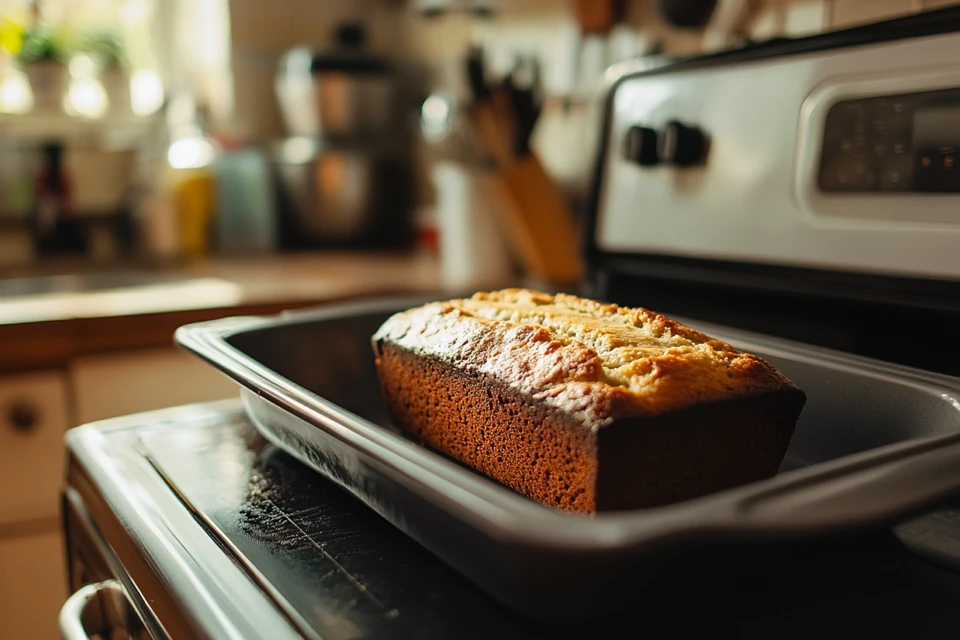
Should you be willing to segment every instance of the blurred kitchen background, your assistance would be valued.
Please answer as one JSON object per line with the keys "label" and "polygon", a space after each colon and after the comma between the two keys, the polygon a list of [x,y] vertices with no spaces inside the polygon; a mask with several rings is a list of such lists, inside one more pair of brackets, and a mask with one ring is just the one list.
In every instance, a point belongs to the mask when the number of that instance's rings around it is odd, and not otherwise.
{"label": "blurred kitchen background", "polygon": [[235,395],[231,382],[172,348],[172,332],[182,324],[220,316],[267,313],[380,293],[457,291],[513,284],[570,287],[579,279],[576,226],[589,190],[606,68],[619,63],[642,66],[782,37],[800,37],[955,3],[933,0],[0,0],[0,638],[54,638],[57,611],[66,596],[58,504],[65,431],[76,424],[156,408]]}
{"label": "blurred kitchen background", "polygon": [[589,181],[604,68],[623,60],[691,55],[778,37],[801,36],[948,4],[940,0],[734,0],[722,2],[686,0],[517,0],[513,2],[420,0],[194,0],[1,0],[0,7],[0,269],[5,274],[169,265],[220,255],[268,256],[293,251],[368,248],[403,250],[436,248],[439,208],[458,206],[450,200],[469,198],[475,181],[457,169],[483,164],[482,144],[464,123],[473,96],[465,59],[470,45],[480,45],[488,81],[497,84],[520,65],[536,63],[538,111],[532,131],[532,148],[575,214],[582,204]]}

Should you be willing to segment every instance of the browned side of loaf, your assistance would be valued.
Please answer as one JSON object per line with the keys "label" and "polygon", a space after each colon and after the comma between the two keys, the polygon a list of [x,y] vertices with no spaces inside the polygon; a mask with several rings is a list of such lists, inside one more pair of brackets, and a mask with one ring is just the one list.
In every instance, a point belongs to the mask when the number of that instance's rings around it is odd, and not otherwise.
{"label": "browned side of loaf", "polygon": [[390,344],[381,344],[377,365],[382,387],[392,419],[406,433],[425,444],[454,458],[465,464],[538,501],[562,509],[590,512],[595,510],[597,479],[597,457],[596,436],[578,425],[569,426],[557,415],[511,391],[500,384],[452,367],[438,358],[421,357]]}
{"label": "browned side of loaf", "polygon": [[397,426],[418,440],[544,504],[566,510],[589,512],[653,507],[703,495],[773,476],[783,457],[805,398],[796,388],[698,405],[661,416],[620,419],[598,430],[587,429],[566,414],[515,392],[494,378],[456,368],[440,358],[417,355],[384,341],[378,345],[377,367],[388,408]]}
{"label": "browned side of loaf", "polygon": [[598,457],[597,511],[632,509],[663,505],[690,499],[772,477],[776,474],[786,452],[806,398],[801,391],[791,388],[762,394],[697,404],[683,410],[650,418],[622,419],[599,431]]}

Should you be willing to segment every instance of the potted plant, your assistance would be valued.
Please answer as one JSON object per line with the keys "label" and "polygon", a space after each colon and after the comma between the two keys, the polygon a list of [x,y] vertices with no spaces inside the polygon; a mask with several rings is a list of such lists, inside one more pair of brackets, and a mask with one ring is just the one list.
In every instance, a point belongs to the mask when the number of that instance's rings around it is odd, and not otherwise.
{"label": "potted plant", "polygon": [[34,99],[34,108],[36,112],[49,113],[62,111],[62,102],[67,84],[67,71],[65,63],[68,56],[65,37],[63,33],[41,21],[23,31],[22,40],[15,57],[29,79]]}
{"label": "potted plant", "polygon": [[78,38],[77,47],[78,52],[87,54],[96,62],[100,70],[100,78],[108,98],[112,114],[128,115],[131,111],[130,102],[130,80],[128,69],[126,50],[122,35],[113,28],[102,26],[86,31]]}

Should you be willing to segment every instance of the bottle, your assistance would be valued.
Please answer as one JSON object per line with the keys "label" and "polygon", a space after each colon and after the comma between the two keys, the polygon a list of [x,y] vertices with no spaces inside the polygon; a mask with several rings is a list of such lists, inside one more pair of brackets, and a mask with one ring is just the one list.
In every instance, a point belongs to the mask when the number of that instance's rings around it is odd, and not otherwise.
{"label": "bottle", "polygon": [[42,147],[42,162],[37,178],[33,222],[35,239],[39,253],[83,252],[85,249],[83,236],[70,211],[72,186],[63,164],[64,149],[60,143],[48,143]]}

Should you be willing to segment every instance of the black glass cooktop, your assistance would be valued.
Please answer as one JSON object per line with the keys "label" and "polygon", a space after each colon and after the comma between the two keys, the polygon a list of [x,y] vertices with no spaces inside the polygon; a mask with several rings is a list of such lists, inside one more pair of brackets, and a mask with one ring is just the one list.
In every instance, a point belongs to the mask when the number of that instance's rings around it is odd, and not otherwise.
{"label": "black glass cooktop", "polygon": [[151,461],[209,532],[256,579],[306,637],[331,640],[369,638],[461,638],[620,637],[669,629],[671,636],[706,632],[712,637],[768,638],[853,637],[960,637],[960,573],[910,553],[904,545],[933,540],[941,547],[960,546],[960,524],[943,515],[901,528],[899,537],[890,532],[785,548],[751,550],[752,562],[707,548],[691,554],[651,583],[636,584],[644,593],[643,605],[609,619],[559,626],[530,621],[505,609],[384,520],[330,482],[264,441],[249,423],[233,414],[224,423],[205,426],[167,424],[141,433],[140,442]]}

